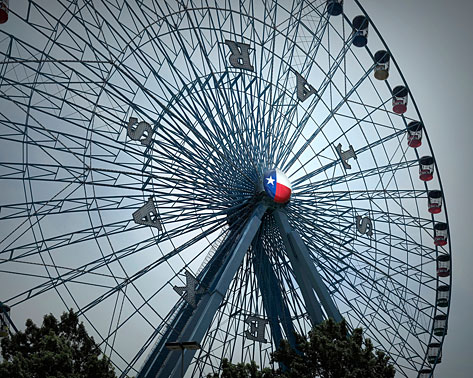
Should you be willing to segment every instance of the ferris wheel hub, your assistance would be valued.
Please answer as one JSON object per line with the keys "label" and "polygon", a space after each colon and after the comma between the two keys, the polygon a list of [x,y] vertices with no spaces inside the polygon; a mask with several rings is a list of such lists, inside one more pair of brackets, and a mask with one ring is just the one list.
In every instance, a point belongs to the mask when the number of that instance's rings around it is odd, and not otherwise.
{"label": "ferris wheel hub", "polygon": [[282,204],[288,202],[290,198],[292,191],[292,187],[287,175],[277,168],[275,168],[270,170],[266,171],[263,177],[263,185],[264,189],[267,194],[274,202]]}

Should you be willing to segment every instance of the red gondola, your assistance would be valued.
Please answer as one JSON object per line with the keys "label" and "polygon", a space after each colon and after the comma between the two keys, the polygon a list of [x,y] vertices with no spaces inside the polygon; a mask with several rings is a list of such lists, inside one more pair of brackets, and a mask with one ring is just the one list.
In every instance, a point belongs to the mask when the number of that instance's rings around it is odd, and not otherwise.
{"label": "red gondola", "polygon": [[398,86],[393,89],[392,93],[393,97],[392,99],[393,111],[398,114],[402,114],[406,112],[407,110],[407,106],[408,90],[406,87],[402,86]]}
{"label": "red gondola", "polygon": [[408,146],[414,148],[421,146],[422,142],[422,133],[423,125],[421,122],[417,121],[413,121],[408,124],[407,128],[408,136]]}
{"label": "red gondola", "polygon": [[424,156],[419,159],[419,178],[423,181],[429,181],[433,179],[434,167],[434,161],[433,157],[428,156]]}
{"label": "red gondola", "polygon": [[441,212],[442,202],[442,191],[438,190],[433,190],[428,192],[428,211],[433,214],[437,214]]}

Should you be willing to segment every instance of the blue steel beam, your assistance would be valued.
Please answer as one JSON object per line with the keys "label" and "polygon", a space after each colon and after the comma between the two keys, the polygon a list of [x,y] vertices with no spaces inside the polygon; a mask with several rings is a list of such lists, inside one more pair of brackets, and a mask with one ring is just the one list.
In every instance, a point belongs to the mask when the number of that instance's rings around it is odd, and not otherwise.
{"label": "blue steel beam", "polygon": [[276,347],[278,347],[282,339],[281,326],[283,327],[286,337],[292,348],[296,349],[295,331],[291,320],[291,316],[286,302],[283,297],[281,291],[277,278],[268,256],[261,245],[261,238],[255,242],[255,256],[253,260],[254,268],[260,289],[264,308],[268,317],[272,335]]}
{"label": "blue steel beam", "polygon": [[281,236],[290,262],[297,282],[301,291],[311,323],[314,325],[321,323],[324,319],[324,315],[319,302],[313,290],[312,289],[310,281],[308,277],[304,272],[302,261],[299,261],[298,257],[292,247],[289,236],[292,230],[287,221],[287,228],[285,223],[281,223],[280,217],[278,217],[276,211],[273,214],[277,224],[279,227]]}
{"label": "blue steel beam", "polygon": [[[147,376],[154,377],[158,374],[160,368],[168,356],[170,352],[164,345],[168,342],[175,342],[177,341],[193,310],[192,306],[184,300],[182,304],[177,304],[171,311],[175,316],[168,314],[168,320],[164,321],[166,327],[162,328],[163,324],[159,325],[151,336],[149,340],[153,340],[157,335],[161,335],[159,340],[155,345],[141,368],[137,378],[143,378]],[[236,218],[242,217],[242,213],[246,206],[241,206],[226,220],[230,225],[230,230],[226,237],[218,247],[214,255],[207,264],[197,278],[199,282],[199,287],[210,287],[215,280],[217,275],[221,272],[221,268],[228,258],[237,242],[245,224],[237,224]],[[133,359],[137,361],[146,348],[143,347]],[[130,364],[120,377],[126,377],[130,367],[134,364]]]}
{"label": "blue steel beam", "polygon": [[[207,332],[213,318],[224,297],[233,278],[256,234],[261,224],[261,220],[268,206],[260,203],[256,208],[246,224],[242,230],[241,235],[235,247],[224,264],[220,268],[206,293],[202,297],[194,310],[189,313],[186,324],[180,333],[176,341],[196,341],[200,343]],[[181,354],[175,353],[168,353],[166,358],[162,364],[153,354],[154,361],[146,361],[144,366],[146,370],[140,371],[138,377],[155,378],[176,378],[180,377]],[[182,354],[184,361],[184,369],[186,370],[195,354],[195,350],[185,350]]]}
{"label": "blue steel beam", "polygon": [[[322,322],[324,318],[321,308],[322,305],[327,316],[332,318],[338,322],[342,320],[342,317],[334,303],[327,288],[323,282],[312,260],[308,249],[299,234],[290,225],[285,211],[281,209],[277,209],[272,213],[280,230],[287,253],[297,281],[301,290],[311,320],[314,325]],[[314,290],[317,295],[318,299],[314,296]]]}
{"label": "blue steel beam", "polygon": [[[155,335],[161,335],[161,336],[141,368],[137,378],[154,377],[158,374],[160,368],[168,356],[170,352],[164,345],[168,342],[175,342],[177,341],[193,310],[192,306],[184,300],[181,304],[178,303],[171,311],[176,314],[170,321],[166,321],[166,328],[164,332],[157,327],[155,331]],[[215,253],[197,278],[200,283],[199,287],[209,287],[214,280],[226,258],[231,250],[231,246],[237,242],[242,226],[233,229],[218,247]],[[129,370],[125,370],[119,378],[126,377]],[[143,348],[139,353],[141,355],[144,350]],[[139,358],[138,354],[135,359]]]}

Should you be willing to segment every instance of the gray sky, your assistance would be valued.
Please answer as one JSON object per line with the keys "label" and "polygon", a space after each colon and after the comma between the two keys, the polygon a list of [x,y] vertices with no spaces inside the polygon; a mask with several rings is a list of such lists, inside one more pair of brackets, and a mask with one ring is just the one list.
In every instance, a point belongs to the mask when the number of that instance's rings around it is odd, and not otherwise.
{"label": "gray sky", "polygon": [[363,0],[362,4],[378,28],[403,72],[419,108],[428,132],[439,169],[447,203],[451,235],[453,271],[452,304],[447,335],[444,344],[443,361],[436,369],[436,377],[471,377],[471,344],[473,337],[471,318],[473,311],[472,289],[473,285],[473,255],[471,245],[473,201],[471,201],[472,169],[469,160],[473,130],[471,121],[473,77],[471,70],[473,58],[473,34],[471,30],[471,16],[473,12],[473,2],[462,0],[445,1],[441,0],[405,0],[389,1]]}

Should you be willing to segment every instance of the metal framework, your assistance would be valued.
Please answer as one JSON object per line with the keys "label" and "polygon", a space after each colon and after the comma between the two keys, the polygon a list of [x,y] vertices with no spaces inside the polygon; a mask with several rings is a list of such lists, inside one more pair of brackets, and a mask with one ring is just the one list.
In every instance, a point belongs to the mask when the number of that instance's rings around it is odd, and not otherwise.
{"label": "metal framework", "polygon": [[[400,376],[416,376],[420,370],[434,369],[440,354],[432,356],[431,343],[443,343],[449,313],[451,274],[437,275],[437,256],[451,256],[451,244],[434,245],[436,222],[448,222],[444,197],[439,215],[428,212],[428,192],[443,189],[435,162],[432,182],[419,180],[419,157],[434,156],[424,125],[421,147],[409,147],[408,123],[422,120],[410,92],[405,114],[393,112],[393,87],[407,85],[393,57],[370,18],[367,46],[359,48],[352,40],[364,30],[353,29],[353,17],[367,14],[356,0],[345,0],[341,15],[329,15],[327,4],[341,1],[193,1],[189,0],[139,1],[112,0],[44,3],[28,0],[11,2],[8,22],[0,26],[0,177],[2,188],[0,219],[0,265],[1,301],[11,308],[10,318],[18,325],[30,316],[40,321],[42,314],[74,308],[122,377],[178,377],[182,361],[189,375],[200,376],[219,371],[223,357],[236,362],[253,360],[262,367],[269,364],[270,354],[284,337],[294,344],[293,332],[305,333],[325,318],[346,319],[351,328],[362,326],[377,348],[387,351]],[[263,172],[276,167],[285,172],[292,182],[292,198],[286,205],[274,205],[262,190]],[[389,79],[383,82],[375,79],[377,49],[390,53]],[[196,341],[203,348],[179,353],[167,350],[165,343]],[[437,315],[446,315],[444,328],[434,328]],[[442,286],[445,300],[440,307],[437,287]]]}

